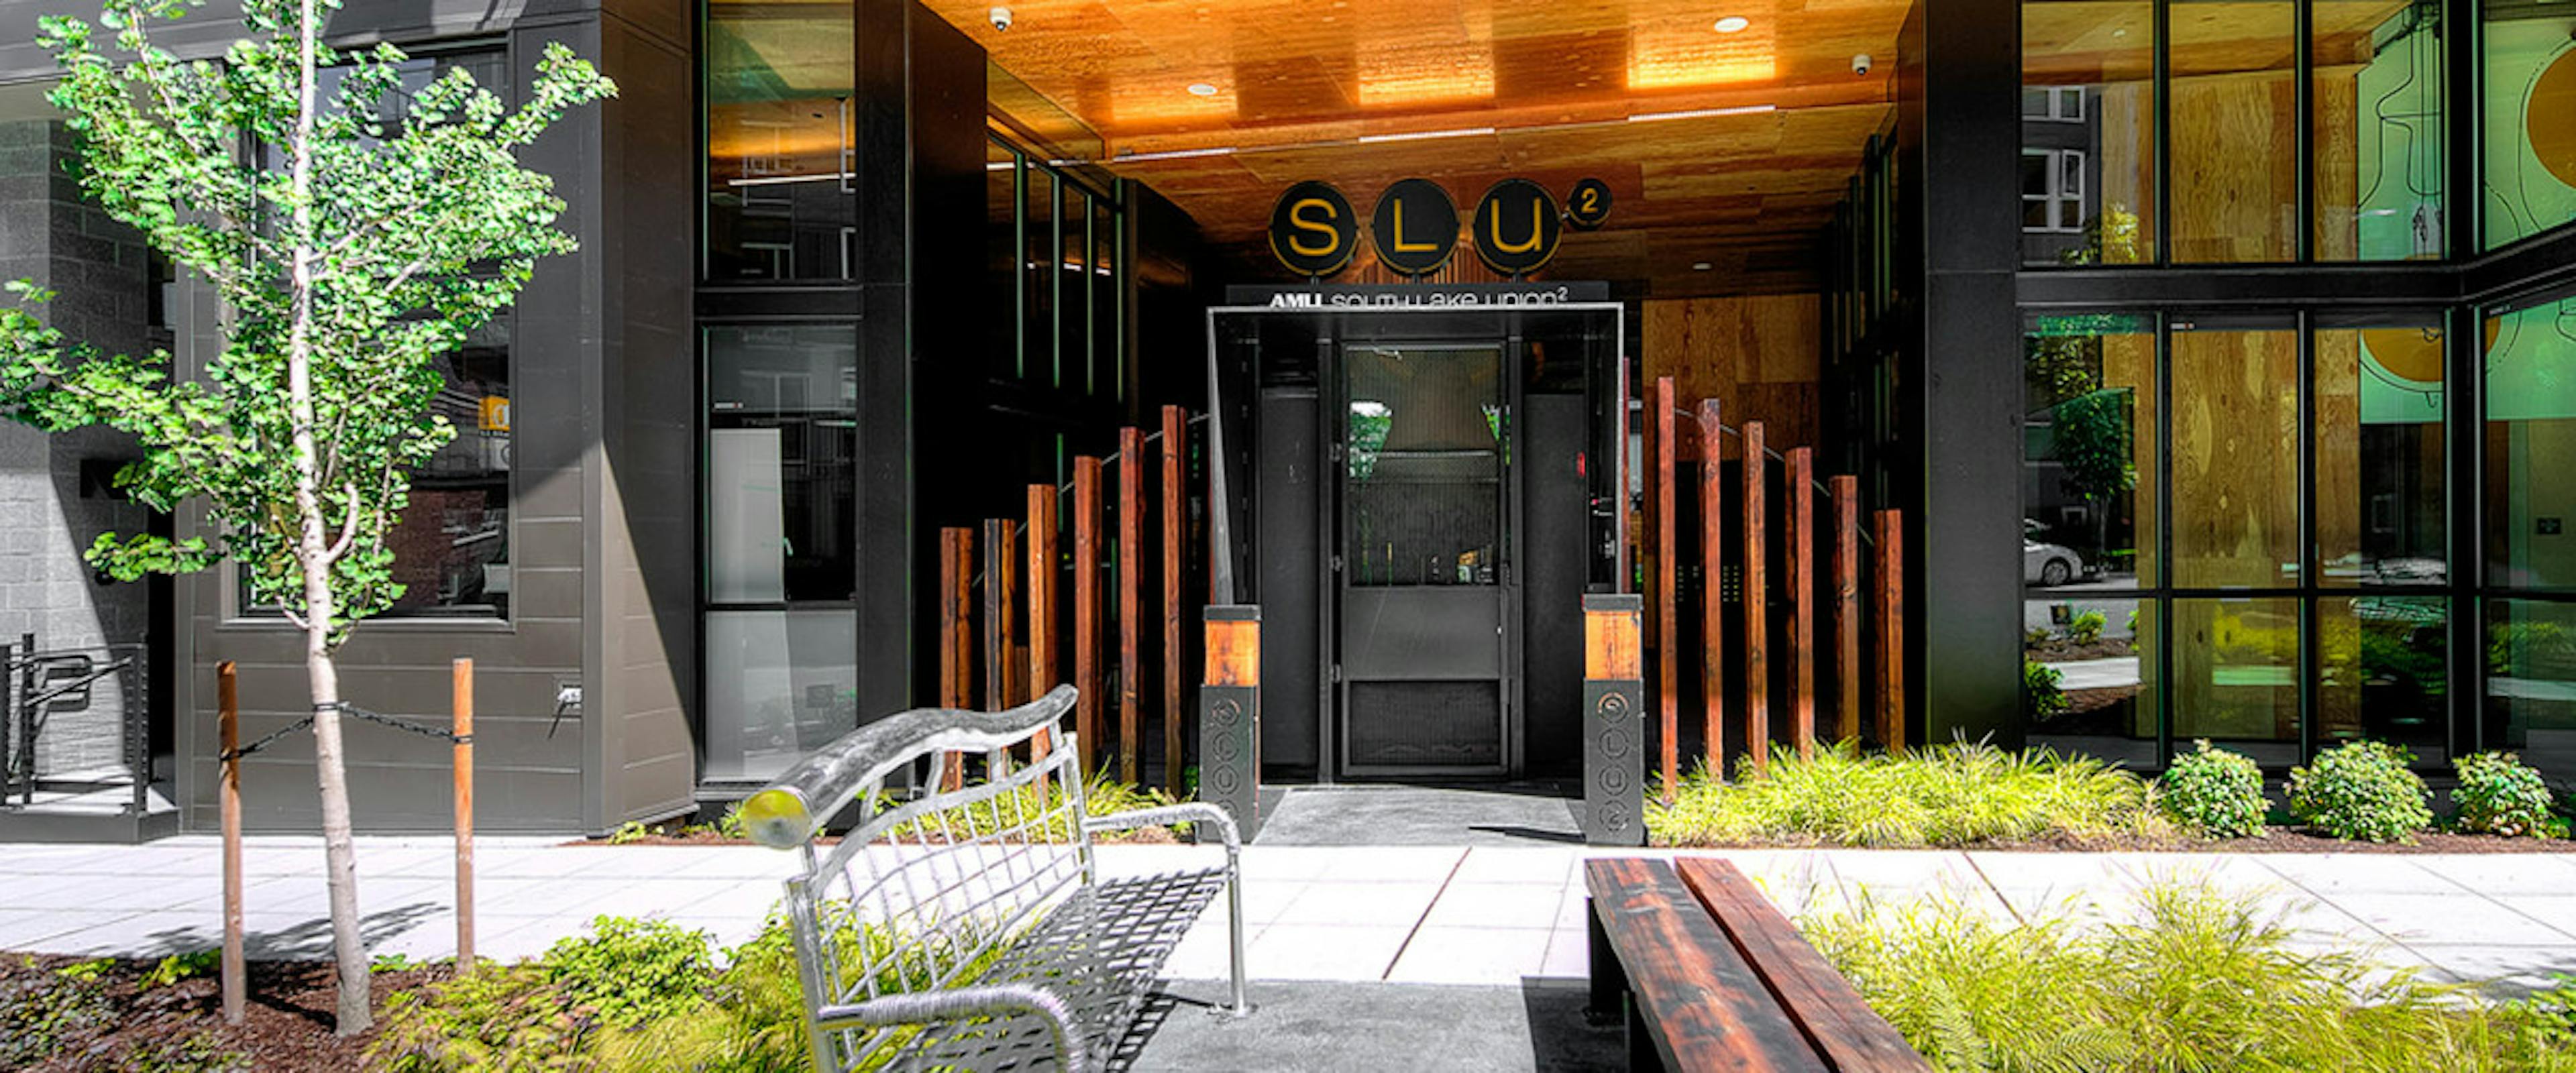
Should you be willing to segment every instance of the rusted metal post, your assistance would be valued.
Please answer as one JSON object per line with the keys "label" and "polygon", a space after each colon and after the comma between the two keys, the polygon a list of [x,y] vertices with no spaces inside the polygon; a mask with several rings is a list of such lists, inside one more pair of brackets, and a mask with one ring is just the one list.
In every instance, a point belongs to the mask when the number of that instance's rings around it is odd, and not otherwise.
{"label": "rusted metal post", "polygon": [[1162,412],[1161,536],[1162,540],[1164,773],[1167,792],[1177,799],[1184,795],[1185,750],[1182,707],[1183,690],[1182,579],[1184,503],[1183,490],[1183,465],[1186,428],[1184,413],[1180,406],[1164,406]]}
{"label": "rusted metal post", "polygon": [[1085,778],[1099,770],[1100,713],[1098,652],[1100,641],[1100,537],[1102,461],[1096,457],[1076,458],[1074,473],[1074,644],[1075,686],[1078,692],[1076,720],[1077,746]]}
{"label": "rusted metal post", "polygon": [[475,720],[474,671],[471,658],[456,658],[451,663],[451,733],[453,737],[453,798],[454,802],[457,972],[461,975],[475,970],[474,806],[474,744]]}
{"label": "rusted metal post", "polygon": [[[950,527],[941,529],[940,558],[940,598],[939,602],[941,707],[960,709],[971,707],[969,635],[969,556],[971,552],[971,535],[968,529]],[[950,752],[942,759],[942,790],[954,790],[963,786],[963,755]]]}
{"label": "rusted metal post", "polygon": [[1861,735],[1861,630],[1860,533],[1858,479],[1850,475],[1839,475],[1829,479],[1836,531],[1835,567],[1836,671],[1838,682],[1836,739],[1856,743]]}
{"label": "rusted metal post", "polygon": [[222,762],[219,777],[219,805],[222,846],[222,929],[220,963],[220,987],[223,1019],[230,1024],[242,1024],[246,1010],[246,973],[243,910],[244,873],[240,787],[239,724],[235,663],[227,660],[217,666],[219,739]]}
{"label": "rusted metal post", "polygon": [[1205,646],[1200,735],[1204,758],[1200,798],[1226,810],[1234,819],[1241,837],[1249,841],[1258,831],[1263,820],[1259,809],[1260,607],[1252,605],[1210,606],[1204,609]]}
{"label": "rusted metal post", "polygon": [[1768,521],[1766,484],[1767,454],[1764,423],[1750,420],[1742,428],[1743,511],[1744,517],[1742,588],[1746,747],[1756,772],[1766,771],[1770,744],[1768,697],[1768,598],[1767,583]]}
{"label": "rusted metal post", "polygon": [[1656,461],[1654,487],[1656,520],[1655,575],[1657,671],[1662,791],[1666,804],[1672,803],[1678,786],[1678,630],[1675,502],[1676,444],[1674,379],[1670,376],[1657,378],[1653,400]]}
{"label": "rusted metal post", "polygon": [[1813,619],[1814,561],[1812,448],[1801,446],[1787,452],[1785,480],[1788,497],[1785,528],[1792,604],[1789,629],[1791,649],[1791,740],[1801,759],[1812,759],[1815,745],[1814,640]]}
{"label": "rusted metal post", "polygon": [[1901,512],[1891,509],[1877,512],[1875,537],[1877,550],[1880,696],[1877,731],[1880,741],[1891,754],[1905,753],[1905,669],[1903,539]]}
{"label": "rusted metal post", "polygon": [[1120,677],[1119,735],[1120,779],[1132,784],[1139,782],[1139,740],[1141,591],[1143,430],[1128,426],[1120,430],[1117,573],[1119,589]]}
{"label": "rusted metal post", "polygon": [[1641,598],[1633,594],[1586,594],[1582,604],[1585,627],[1585,721],[1584,746],[1585,796],[1582,825],[1587,844],[1634,846],[1644,845],[1643,800]]}
{"label": "rusted metal post", "polygon": [[1704,765],[1712,777],[1725,777],[1723,706],[1725,688],[1722,533],[1723,487],[1723,430],[1720,400],[1706,399],[1699,404],[1698,419],[1701,442],[1700,502],[1702,670],[1704,721]]}
{"label": "rusted metal post", "polygon": [[[1056,625],[1053,595],[1056,578],[1055,529],[1057,490],[1052,484],[1030,484],[1027,489],[1028,674],[1026,697],[1040,696],[1057,685],[1055,667]],[[1041,729],[1032,741],[1032,760],[1045,755],[1051,748],[1052,730]]]}

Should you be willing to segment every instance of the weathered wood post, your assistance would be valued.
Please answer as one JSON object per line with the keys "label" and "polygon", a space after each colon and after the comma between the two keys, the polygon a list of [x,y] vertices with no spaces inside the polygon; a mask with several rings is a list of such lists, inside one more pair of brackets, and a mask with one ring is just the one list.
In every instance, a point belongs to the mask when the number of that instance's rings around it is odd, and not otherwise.
{"label": "weathered wood post", "polygon": [[1184,795],[1185,744],[1182,723],[1182,579],[1184,503],[1183,488],[1183,455],[1186,424],[1181,406],[1164,406],[1162,412],[1162,469],[1160,487],[1162,555],[1163,679],[1164,694],[1163,715],[1166,789],[1176,800]]}
{"label": "weathered wood post", "polygon": [[1645,776],[1643,741],[1642,597],[1634,594],[1588,594],[1583,597],[1585,632],[1584,835],[1588,845],[1639,846],[1644,844],[1643,783]]}
{"label": "weathered wood post", "polygon": [[[969,651],[968,557],[971,553],[971,535],[967,529],[950,527],[940,530],[939,569],[940,596],[938,605],[940,706],[954,710],[971,707]],[[963,786],[963,755],[951,753],[942,758],[941,790],[955,790]]]}
{"label": "weathered wood post", "polygon": [[1770,745],[1768,686],[1769,673],[1767,559],[1769,540],[1766,494],[1767,452],[1764,423],[1750,420],[1742,426],[1743,524],[1742,614],[1744,635],[1745,723],[1746,746],[1755,772],[1766,771]]}
{"label": "weathered wood post", "polygon": [[1074,646],[1075,686],[1078,692],[1076,718],[1077,746],[1084,779],[1099,771],[1100,708],[1098,655],[1100,640],[1100,535],[1102,462],[1096,457],[1077,457],[1074,469]]}
{"label": "weathered wood post", "polygon": [[1903,542],[1901,512],[1891,509],[1877,512],[1875,540],[1877,549],[1880,696],[1876,731],[1883,747],[1893,754],[1905,753],[1905,668]]}
{"label": "weathered wood post", "polygon": [[1670,804],[1678,788],[1678,629],[1675,501],[1676,445],[1674,381],[1670,376],[1657,378],[1653,400],[1656,458],[1654,507],[1656,512],[1655,577],[1653,590],[1657,604],[1656,630],[1661,768],[1664,800]]}
{"label": "weathered wood post", "polygon": [[1836,671],[1838,681],[1836,737],[1841,741],[1857,742],[1861,735],[1861,630],[1860,533],[1858,479],[1852,475],[1837,475],[1830,482],[1836,533],[1835,567]]}
{"label": "weathered wood post", "polygon": [[219,805],[222,845],[222,929],[220,972],[222,1015],[228,1024],[242,1024],[246,1009],[246,974],[243,909],[244,872],[239,774],[240,761],[236,665],[227,659],[217,667],[219,734],[222,763],[219,779]]}
{"label": "weathered wood post", "polygon": [[1785,481],[1788,498],[1785,529],[1787,544],[1791,614],[1789,622],[1791,670],[1790,737],[1801,759],[1813,758],[1815,740],[1814,643],[1814,533],[1812,449],[1803,445],[1787,452]]}
{"label": "weathered wood post", "polygon": [[1712,775],[1722,779],[1725,775],[1723,713],[1725,684],[1722,534],[1723,484],[1723,429],[1719,399],[1702,400],[1698,415],[1701,439],[1701,464],[1700,497],[1702,580],[1701,588],[1702,672],[1705,767]]}
{"label": "weathered wood post", "polygon": [[1202,756],[1199,798],[1225,809],[1234,818],[1242,838],[1249,842],[1260,829],[1262,818],[1259,807],[1260,607],[1252,605],[1212,605],[1205,608],[1205,663],[1201,702],[1200,737]]}
{"label": "weathered wood post", "polygon": [[[1006,519],[985,519],[982,563],[983,593],[984,688],[987,710],[1000,711],[1019,703],[1016,687],[1017,671],[1012,658],[1015,638],[1017,549],[1012,524]],[[988,756],[988,777],[998,777],[1009,765],[1008,749],[994,749]]]}
{"label": "weathered wood post", "polygon": [[[1057,494],[1056,486],[1040,483],[1027,486],[1027,571],[1029,628],[1027,697],[1040,697],[1057,685],[1055,655],[1057,628],[1054,595],[1057,568],[1055,551]],[[1041,729],[1032,741],[1032,759],[1043,757],[1052,747],[1052,729]]]}
{"label": "weathered wood post", "polygon": [[1118,474],[1118,535],[1117,562],[1120,687],[1119,692],[1120,778],[1131,784],[1140,783],[1139,716],[1141,664],[1140,643],[1141,593],[1143,430],[1128,426],[1120,430],[1120,462]]}
{"label": "weathered wood post", "polygon": [[456,658],[451,664],[451,732],[453,739],[454,850],[455,854],[457,973],[470,974],[475,968],[474,794],[474,733],[475,713],[473,661],[469,658]]}

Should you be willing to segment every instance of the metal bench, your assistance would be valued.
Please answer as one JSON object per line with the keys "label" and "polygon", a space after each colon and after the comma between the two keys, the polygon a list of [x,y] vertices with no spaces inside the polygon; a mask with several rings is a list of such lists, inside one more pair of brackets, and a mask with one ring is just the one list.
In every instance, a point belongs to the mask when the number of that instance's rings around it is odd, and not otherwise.
{"label": "metal bench", "polygon": [[1721,859],[1682,857],[1668,861],[1639,858],[1605,858],[1586,861],[1592,1006],[1596,1014],[1620,1016],[1625,1024],[1631,1070],[1816,1071],[1820,1073],[1929,1073],[1931,1067],[1885,1019],[1881,1018],[1731,863]]}
{"label": "metal bench", "polygon": [[[997,713],[935,709],[910,710],[852,732],[814,753],[744,803],[747,832],[761,844],[802,853],[804,868],[786,882],[785,908],[796,949],[816,1069],[1090,1070],[1102,1068],[1139,1017],[1163,963],[1221,888],[1227,897],[1232,965],[1229,1013],[1246,1014],[1238,831],[1222,809],[1196,802],[1088,818],[1075,738],[1057,725],[1077,694],[1063,685],[1031,704]],[[1097,876],[1092,834],[1187,821],[1222,836],[1225,866],[1112,881]],[[933,781],[954,755],[987,754],[989,776],[943,792]],[[926,791],[899,803],[884,792],[889,775],[926,768]],[[1002,751],[1056,730],[1046,755],[1011,769]],[[836,846],[821,845],[822,825],[855,801],[856,823]]]}

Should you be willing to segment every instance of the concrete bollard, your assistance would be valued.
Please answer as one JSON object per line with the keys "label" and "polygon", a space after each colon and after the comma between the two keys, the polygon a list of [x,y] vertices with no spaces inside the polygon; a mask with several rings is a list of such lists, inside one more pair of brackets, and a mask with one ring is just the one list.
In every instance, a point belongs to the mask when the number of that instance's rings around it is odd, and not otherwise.
{"label": "concrete bollard", "polygon": [[1584,738],[1584,807],[1582,824],[1587,844],[1641,847],[1647,838],[1642,816],[1644,779],[1642,654],[1640,640],[1643,600],[1636,594],[1588,594],[1583,599],[1585,631]]}

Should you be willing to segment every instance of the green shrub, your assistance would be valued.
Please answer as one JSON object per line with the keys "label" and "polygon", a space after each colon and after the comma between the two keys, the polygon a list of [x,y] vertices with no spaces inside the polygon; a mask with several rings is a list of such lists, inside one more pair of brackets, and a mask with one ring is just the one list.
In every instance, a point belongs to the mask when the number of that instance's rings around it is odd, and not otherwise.
{"label": "green shrub", "polygon": [[2421,779],[2407,768],[2413,757],[2408,750],[2383,742],[2355,741],[2319,753],[2312,766],[2291,770],[2288,799],[2292,814],[2306,824],[2334,838],[2380,842],[2411,841],[2414,834],[2431,826],[2430,793]]}
{"label": "green shrub", "polygon": [[2198,740],[2192,753],[2179,755],[2159,781],[2157,803],[2165,815],[2183,827],[2209,838],[2246,838],[2263,833],[2267,808],[2261,773],[2251,758],[2226,750],[2213,748],[2208,740]]}
{"label": "green shrub", "polygon": [[2089,609],[2073,615],[2069,623],[2068,630],[2069,637],[2078,644],[2088,645],[2099,641],[2107,624],[2107,616],[2101,610]]}
{"label": "green shrub", "polygon": [[[962,808],[922,816],[896,828],[890,836],[900,839],[966,837],[971,834],[989,834],[1043,815],[1051,818],[1043,829],[1031,832],[1030,837],[1059,842],[1072,840],[1074,819],[1068,810],[1059,811],[1066,803],[1062,779],[1049,778],[1042,785],[1032,784],[1016,789],[1016,803],[1009,794]],[[1095,817],[1171,804],[1173,800],[1162,791],[1113,778],[1105,769],[1084,783],[1084,815]],[[880,802],[879,808],[891,808],[897,803],[889,799]]]}
{"label": "green shrub", "polygon": [[2461,830],[2477,833],[2490,833],[2510,837],[2527,835],[2547,837],[2563,822],[2552,814],[2552,796],[2540,773],[2520,763],[2514,754],[2493,752],[2458,757],[2453,765],[2459,781],[2451,796],[2458,808]]}
{"label": "green shrub", "polygon": [[1671,805],[1649,804],[1647,826],[1658,845],[1687,846],[1779,842],[1860,846],[1954,846],[2051,838],[2172,837],[2173,829],[2150,805],[2147,784],[2136,776],[2091,758],[2059,756],[2046,750],[2010,754],[1983,743],[1956,743],[1898,755],[1862,755],[1848,742],[1801,759],[1792,751],[1776,752],[1765,775],[1745,772],[1730,786],[1702,770],[1684,779]]}
{"label": "green shrub", "polygon": [[592,1022],[536,962],[508,966],[481,964],[474,971],[418,990],[397,993],[387,1005],[379,1036],[367,1051],[368,1066],[396,1073],[440,1073],[457,1070],[521,1073],[588,1069],[586,1045]]}
{"label": "green shrub", "polygon": [[2067,910],[2002,923],[1982,908],[1944,899],[1807,916],[1799,927],[1861,995],[1939,1069],[2037,1071],[2333,1070],[2360,1073],[2414,1073],[2431,1070],[2554,1073],[2576,1070],[2576,1052],[2551,1035],[2543,1012],[2488,1001],[2467,985],[2423,983],[2409,970],[2389,970],[2354,952],[2300,950],[2285,923],[2259,910],[2253,896],[2221,893],[2204,886],[2153,884],[2138,893],[2136,918],[2098,927]]}
{"label": "green shrub", "polygon": [[[20,1069],[51,1057],[74,1040],[112,1025],[123,1013],[109,996],[104,974],[115,962],[105,959],[74,964],[49,972],[26,972],[0,977],[0,1069]],[[31,969],[35,961],[30,957],[25,963]]]}
{"label": "green shrub", "polygon": [[2512,1005],[2517,1011],[2531,1018],[2541,1031],[2570,1051],[2576,1051],[2576,975],[2562,973],[2554,975],[2555,986],[2517,1001]]}
{"label": "green shrub", "polygon": [[604,1023],[625,1028],[666,1017],[693,1007],[714,978],[712,941],[708,933],[660,920],[600,916],[592,922],[592,934],[558,940],[539,961],[547,980],[575,1004],[592,1009]]}
{"label": "green shrub", "polygon": [[640,821],[628,821],[617,828],[608,836],[607,842],[612,845],[624,845],[642,842],[653,834],[652,830]]}
{"label": "green shrub", "polygon": [[222,1050],[210,1030],[200,1030],[175,1038],[130,1044],[113,1068],[123,1073],[246,1073],[254,1067],[247,1055]]}
{"label": "green shrub", "polygon": [[221,949],[208,949],[189,953],[168,955],[140,976],[139,984],[146,990],[170,986],[184,980],[211,974],[220,967]]}
{"label": "green shrub", "polygon": [[2033,661],[2024,660],[2024,689],[2029,712],[2034,719],[2046,720],[2063,714],[2070,709],[2071,703],[2060,687],[2063,673],[2051,666]]}
{"label": "green shrub", "polygon": [[743,814],[743,802],[737,801],[728,806],[715,825],[715,831],[721,837],[733,840],[748,840],[746,821]]}

